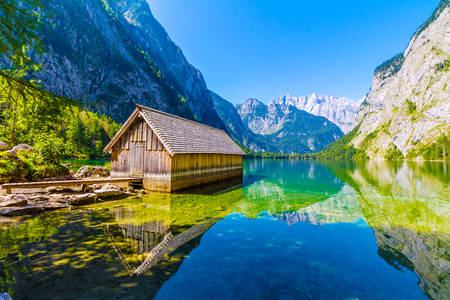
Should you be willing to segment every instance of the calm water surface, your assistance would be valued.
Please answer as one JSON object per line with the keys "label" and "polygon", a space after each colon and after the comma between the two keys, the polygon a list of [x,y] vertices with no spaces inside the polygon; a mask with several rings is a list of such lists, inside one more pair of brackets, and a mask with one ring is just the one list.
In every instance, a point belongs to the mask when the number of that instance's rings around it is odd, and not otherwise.
{"label": "calm water surface", "polygon": [[385,162],[371,162],[364,165],[273,160],[246,160],[243,184],[209,188],[189,193],[172,195],[154,193],[119,201],[99,203],[74,210],[49,213],[18,224],[0,229],[0,291],[6,291],[15,299],[235,299],[450,299],[450,197],[448,164],[435,162],[390,164]]}

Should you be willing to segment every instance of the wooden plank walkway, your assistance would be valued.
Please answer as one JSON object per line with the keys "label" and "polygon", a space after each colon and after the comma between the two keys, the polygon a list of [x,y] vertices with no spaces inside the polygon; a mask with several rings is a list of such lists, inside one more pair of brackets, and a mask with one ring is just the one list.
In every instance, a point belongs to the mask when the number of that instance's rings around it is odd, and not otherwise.
{"label": "wooden plank walkway", "polygon": [[39,187],[60,186],[72,186],[81,185],[84,191],[88,185],[92,184],[107,183],[142,183],[143,178],[139,177],[126,177],[124,178],[95,178],[75,180],[48,181],[35,182],[13,183],[2,184],[2,189],[6,190],[6,194],[10,194],[13,188],[35,188]]}

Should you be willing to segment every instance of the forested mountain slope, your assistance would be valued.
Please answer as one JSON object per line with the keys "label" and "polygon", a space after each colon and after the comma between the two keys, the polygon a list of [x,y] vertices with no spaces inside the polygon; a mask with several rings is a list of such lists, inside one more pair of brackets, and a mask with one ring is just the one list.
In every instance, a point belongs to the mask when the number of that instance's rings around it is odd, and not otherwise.
{"label": "forested mountain slope", "polygon": [[41,30],[40,35],[47,50],[40,60],[43,68],[31,77],[40,80],[44,88],[54,93],[76,99],[84,99],[97,105],[99,110],[106,113],[119,122],[123,122],[132,111],[137,103],[199,121],[220,128],[225,128],[213,107],[212,101],[201,73],[187,62],[180,48],[173,43],[163,28],[152,15],[148,3],[144,0],[56,0],[49,3],[52,16],[50,23]]}

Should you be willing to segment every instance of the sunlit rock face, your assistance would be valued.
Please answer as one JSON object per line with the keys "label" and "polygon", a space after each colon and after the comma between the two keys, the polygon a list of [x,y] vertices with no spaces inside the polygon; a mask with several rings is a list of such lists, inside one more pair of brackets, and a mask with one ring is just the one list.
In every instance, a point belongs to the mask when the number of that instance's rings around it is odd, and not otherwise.
{"label": "sunlit rock face", "polygon": [[354,101],[344,97],[320,95],[314,93],[309,96],[294,97],[290,95],[286,95],[278,98],[272,103],[281,105],[282,107],[295,106],[297,109],[305,111],[314,115],[324,117],[338,126],[344,133],[348,133],[354,127],[354,123],[361,101]]}
{"label": "sunlit rock face", "polygon": [[253,132],[243,123],[234,105],[215,93],[211,91],[210,92],[213,103],[215,109],[227,128],[226,129],[230,136],[248,149],[255,152],[268,151],[277,152],[277,145],[272,143],[272,141],[264,136]]}
{"label": "sunlit rock face", "polygon": [[269,144],[276,145],[276,152],[289,153],[304,153],[320,151],[333,142],[343,136],[343,132],[333,123],[323,117],[317,116],[298,109],[294,106],[290,105],[283,106],[275,103],[271,103],[267,105],[256,99],[249,99],[242,104],[236,106],[237,111],[243,123],[254,133],[258,135],[263,135]]}
{"label": "sunlit rock face", "polygon": [[365,151],[372,159],[384,158],[390,149],[396,148],[405,156],[437,141],[440,136],[448,135],[450,131],[450,73],[448,69],[450,48],[450,9],[448,1],[443,0],[434,14],[413,36],[406,50],[377,68],[374,75],[371,91],[363,101],[355,123],[361,125],[352,142],[355,147]]}
{"label": "sunlit rock face", "polygon": [[448,201],[450,197],[450,191],[448,187],[448,165],[436,164],[434,169],[432,163],[405,163],[401,165],[391,165],[382,161],[371,161],[366,166],[357,168],[345,174],[340,174],[356,191],[363,218],[374,231],[380,256],[395,267],[404,267],[414,270],[420,279],[419,285],[423,291],[433,299],[447,299],[450,291],[450,260],[448,254],[450,246],[450,226],[448,219],[450,208]]}
{"label": "sunlit rock face", "polygon": [[96,104],[97,109],[110,115],[117,121],[122,122],[128,117],[137,103],[199,121],[220,128],[225,128],[215,111],[202,74],[187,61],[180,48],[173,43],[164,29],[152,15],[147,0],[99,1],[94,0],[78,1],[56,0],[49,3],[53,18],[40,34],[48,52],[41,58],[42,69],[31,77],[41,81],[43,87],[55,93]]}

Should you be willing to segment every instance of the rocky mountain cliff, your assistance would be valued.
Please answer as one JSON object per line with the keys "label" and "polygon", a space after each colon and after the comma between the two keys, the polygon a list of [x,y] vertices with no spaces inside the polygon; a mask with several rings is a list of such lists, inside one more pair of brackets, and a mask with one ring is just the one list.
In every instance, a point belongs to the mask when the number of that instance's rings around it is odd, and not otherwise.
{"label": "rocky mountain cliff", "polygon": [[[371,92],[365,97],[355,123],[360,124],[350,143],[373,159],[399,157],[432,159],[446,157],[447,147],[450,135],[450,9],[448,0],[443,0],[430,18],[413,36],[406,50],[380,66],[375,70]],[[430,151],[434,151],[434,155],[429,155]]]}
{"label": "rocky mountain cliff", "polygon": [[235,107],[243,122],[253,133],[264,135],[267,139],[271,140],[273,144],[277,145],[278,152],[287,153],[306,153],[320,151],[328,145],[343,136],[342,131],[333,123],[323,117],[315,116],[290,105],[281,105],[273,103],[267,105],[256,99],[249,99],[244,103]]}
{"label": "rocky mountain cliff", "polygon": [[262,135],[256,134],[251,131],[242,121],[234,105],[221,97],[214,92],[210,91],[211,97],[213,101],[213,105],[219,116],[226,125],[226,131],[238,142],[243,146],[252,151],[258,152],[265,151],[272,151],[276,153],[277,149],[276,145],[271,144],[271,141]]}
{"label": "rocky mountain cliff", "polygon": [[49,2],[52,20],[41,32],[41,37],[48,50],[41,60],[43,69],[31,77],[40,80],[43,87],[55,93],[97,104],[98,109],[108,114],[118,121],[123,122],[134,108],[137,103],[200,121],[219,128],[225,128],[213,107],[211,98],[201,73],[186,60],[180,48],[173,43],[163,28],[152,15],[150,8],[145,0],[56,0]]}
{"label": "rocky mountain cliff", "polygon": [[309,96],[294,97],[289,95],[283,96],[272,102],[278,104],[284,107],[291,105],[296,107],[297,109],[302,110],[317,116],[321,116],[326,118],[338,126],[344,133],[348,133],[354,126],[354,122],[361,103],[360,101],[354,101],[347,98],[341,97],[318,95],[314,93]]}

